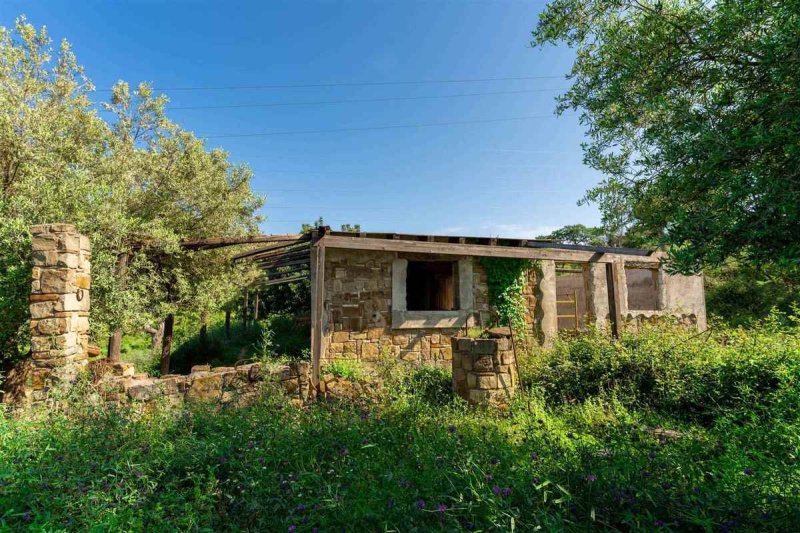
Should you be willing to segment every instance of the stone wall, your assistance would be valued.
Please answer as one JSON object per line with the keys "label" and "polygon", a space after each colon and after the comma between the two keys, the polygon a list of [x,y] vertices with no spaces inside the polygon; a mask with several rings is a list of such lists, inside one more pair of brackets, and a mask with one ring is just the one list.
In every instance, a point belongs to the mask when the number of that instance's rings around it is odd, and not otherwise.
{"label": "stone wall", "polygon": [[[396,254],[388,252],[328,249],[326,253],[324,319],[326,331],[323,356],[325,360],[352,359],[370,363],[384,356],[391,356],[411,363],[428,364],[449,368],[452,357],[450,338],[464,332],[464,328],[442,328],[392,329],[392,263],[397,258]],[[485,272],[477,260],[473,262],[472,289],[476,324],[489,319],[489,298]],[[406,259],[436,260],[438,256],[403,254]],[[465,258],[457,256],[447,256],[442,259],[453,261]]]}
{"label": "stone wall", "polygon": [[[472,405],[488,405],[505,406],[514,395],[518,386],[517,363],[511,340],[506,334],[499,333],[492,336],[497,338],[476,339],[457,337],[451,339],[453,355],[452,364],[452,375],[454,391]],[[507,331],[509,328],[499,328]]]}
{"label": "stone wall", "polygon": [[107,364],[101,360],[91,366],[95,379],[95,388],[103,402],[110,406],[138,405],[146,409],[152,405],[180,405],[185,402],[202,401],[213,402],[222,405],[244,405],[257,399],[265,385],[276,384],[296,405],[303,405],[314,399],[310,383],[309,362],[296,362],[273,368],[257,363],[247,364],[234,367],[222,367],[212,368],[207,365],[194,366],[189,375],[166,375],[160,378],[151,377],[145,374],[136,374],[133,365],[126,363],[115,363]]}
{"label": "stone wall", "polygon": [[57,384],[67,386],[88,363],[91,252],[88,238],[77,233],[74,226],[67,224],[47,224],[32,227],[32,281],[30,301],[31,360],[28,374],[25,381],[24,402],[38,402],[46,399],[51,388]]}

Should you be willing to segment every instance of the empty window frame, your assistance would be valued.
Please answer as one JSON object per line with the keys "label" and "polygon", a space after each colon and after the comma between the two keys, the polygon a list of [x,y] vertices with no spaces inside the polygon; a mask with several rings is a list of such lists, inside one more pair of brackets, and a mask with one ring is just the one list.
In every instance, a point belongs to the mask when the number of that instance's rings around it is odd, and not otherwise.
{"label": "empty window frame", "polygon": [[586,277],[587,269],[586,265],[579,263],[556,263],[556,293],[558,330],[583,330],[587,324],[588,307],[586,283]]}
{"label": "empty window frame", "polygon": [[627,293],[627,306],[629,310],[648,311],[654,311],[659,310],[659,270],[656,268],[645,268],[625,267],[625,274]]}
{"label": "empty window frame", "polygon": [[454,261],[408,261],[406,280],[406,302],[408,311],[451,311],[459,309],[458,294],[458,263]]}

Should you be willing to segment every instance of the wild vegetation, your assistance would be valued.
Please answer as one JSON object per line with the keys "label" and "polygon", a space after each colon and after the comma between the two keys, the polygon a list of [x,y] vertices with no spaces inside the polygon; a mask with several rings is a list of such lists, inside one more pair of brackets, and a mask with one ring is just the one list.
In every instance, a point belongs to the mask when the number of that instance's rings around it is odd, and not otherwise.
{"label": "wild vegetation", "polygon": [[[267,393],[260,404],[245,409],[216,411],[198,406],[181,411],[157,410],[143,416],[77,403],[69,416],[54,411],[33,419],[0,418],[0,528],[14,530],[117,530],[366,531],[529,531],[540,530],[789,531],[800,519],[800,388],[800,328],[781,326],[778,320],[764,324],[760,331],[728,330],[701,335],[671,330],[651,330],[613,342],[603,335],[560,340],[553,350],[528,355],[521,366],[526,388],[506,413],[468,409],[452,395],[448,372],[387,362],[379,368],[388,386],[380,397],[316,405],[307,409],[290,408],[280,396]],[[350,374],[365,369],[344,368],[337,371]]]}

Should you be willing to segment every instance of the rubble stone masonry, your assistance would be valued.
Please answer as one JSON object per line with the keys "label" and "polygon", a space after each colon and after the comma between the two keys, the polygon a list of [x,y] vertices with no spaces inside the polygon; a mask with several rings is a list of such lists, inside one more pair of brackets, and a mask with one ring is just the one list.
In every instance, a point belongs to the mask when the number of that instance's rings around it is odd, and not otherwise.
{"label": "rubble stone masonry", "polygon": [[[330,249],[326,253],[325,276],[325,309],[324,320],[326,335],[323,355],[324,359],[352,359],[370,363],[386,356],[417,364],[429,364],[450,369],[452,357],[451,337],[465,333],[464,327],[446,328],[392,329],[392,263],[397,257],[395,253],[388,252]],[[474,302],[474,325],[489,324],[489,298],[485,272],[476,259],[473,263],[472,287]],[[458,261],[464,257],[403,254],[405,259]]]}
{"label": "rubble stone masonry", "polygon": [[26,400],[32,402],[44,401],[54,384],[69,384],[88,362],[91,250],[88,237],[79,234],[72,224],[46,224],[32,227],[32,282],[30,299],[31,367],[25,386]]}

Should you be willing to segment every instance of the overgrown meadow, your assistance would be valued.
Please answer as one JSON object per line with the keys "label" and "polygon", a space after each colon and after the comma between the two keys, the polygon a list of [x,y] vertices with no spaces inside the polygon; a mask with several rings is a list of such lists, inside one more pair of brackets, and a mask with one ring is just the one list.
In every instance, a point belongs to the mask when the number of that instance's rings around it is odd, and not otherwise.
{"label": "overgrown meadow", "polygon": [[516,398],[508,413],[469,409],[451,396],[448,373],[429,368],[413,369],[386,362],[379,370],[388,387],[380,398],[324,403],[306,409],[290,408],[281,396],[267,391],[259,405],[221,411],[200,407],[177,411],[165,409],[142,415],[75,404],[70,415],[53,414],[31,419],[0,418],[0,529],[44,531],[380,531],[656,531],[793,531],[800,522],[800,390],[800,327],[766,323],[756,329],[713,331],[702,335],[655,329],[614,342],[600,335],[561,340],[553,350],[526,355],[520,367],[528,390]]}

